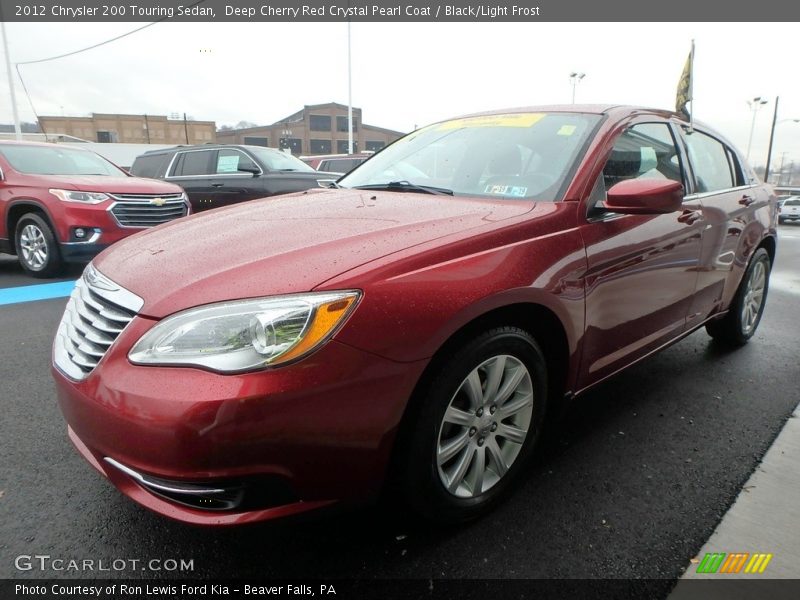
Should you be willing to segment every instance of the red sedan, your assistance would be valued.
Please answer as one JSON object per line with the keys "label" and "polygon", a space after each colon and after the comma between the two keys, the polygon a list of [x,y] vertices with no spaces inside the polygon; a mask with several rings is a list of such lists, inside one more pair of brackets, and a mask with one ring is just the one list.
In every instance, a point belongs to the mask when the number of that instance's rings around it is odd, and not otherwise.
{"label": "red sedan", "polygon": [[506,110],[436,123],[407,135],[334,184],[336,189],[319,189],[212,211],[124,239],[89,265],[69,302],[54,343],[54,377],[70,437],[84,457],[129,497],[162,515],[197,524],[231,524],[270,519],[338,502],[356,502],[376,496],[387,484],[421,515],[449,522],[473,518],[491,508],[508,491],[530,459],[549,409],[703,326],[722,343],[741,345],[753,336],[763,312],[776,245],[776,199],[728,141],[703,125],[692,128],[676,114],[632,107],[559,106]]}

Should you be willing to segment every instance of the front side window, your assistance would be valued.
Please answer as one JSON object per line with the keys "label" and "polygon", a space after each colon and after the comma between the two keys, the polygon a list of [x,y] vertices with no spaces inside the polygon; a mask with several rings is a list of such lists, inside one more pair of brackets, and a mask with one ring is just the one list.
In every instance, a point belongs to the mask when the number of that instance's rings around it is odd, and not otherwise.
{"label": "front side window", "polygon": [[439,188],[460,196],[476,196],[494,199],[560,200],[565,181],[576,163],[589,136],[602,116],[576,113],[516,113],[462,118],[435,124],[413,132],[383,150],[338,182],[345,187],[359,187],[398,184]]}
{"label": "front side window", "polygon": [[616,139],[609,157],[590,194],[590,216],[594,217],[606,212],[603,206],[609,189],[619,182],[630,179],[667,179],[684,184],[684,180],[680,157],[669,125],[665,123],[643,123],[629,127]]}
{"label": "front side window", "polygon": [[694,170],[698,193],[705,193],[726,190],[737,186],[737,176],[731,161],[733,154],[721,142],[710,136],[698,131],[685,135],[686,143],[690,160]]}
{"label": "front side window", "polygon": [[250,169],[256,169],[260,170],[251,158],[239,151],[234,149],[220,149],[217,156],[216,174],[223,174],[244,173],[239,168]]}
{"label": "front side window", "polygon": [[120,177],[128,175],[104,158],[90,151],[68,148],[60,145],[46,146],[36,146],[14,145],[0,145],[0,150],[13,169],[21,173],[43,175],[96,175]]}

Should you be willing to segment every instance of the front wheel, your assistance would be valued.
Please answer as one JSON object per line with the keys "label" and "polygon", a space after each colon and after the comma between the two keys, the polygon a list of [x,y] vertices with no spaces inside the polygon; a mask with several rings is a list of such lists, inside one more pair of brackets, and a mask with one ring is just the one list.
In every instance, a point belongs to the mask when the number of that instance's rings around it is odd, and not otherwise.
{"label": "front wheel", "polygon": [[719,320],[709,322],[706,326],[706,330],[711,337],[732,345],[743,345],[753,336],[759,324],[765,305],[768,290],[771,265],[769,255],[764,248],[759,248],[754,254],[747,268],[726,316]]}
{"label": "front wheel", "polygon": [[28,213],[18,221],[16,229],[16,248],[20,264],[27,273],[38,278],[53,277],[60,271],[63,265],[57,241],[51,227],[45,219],[34,213]]}
{"label": "front wheel", "polygon": [[544,421],[547,392],[547,376],[544,357],[535,340],[524,330],[514,327],[499,327],[488,331],[474,339],[444,363],[423,396],[421,409],[409,435],[407,454],[403,463],[402,491],[408,503],[419,513],[428,518],[447,523],[460,522],[474,518],[489,510],[506,491],[531,457]]}

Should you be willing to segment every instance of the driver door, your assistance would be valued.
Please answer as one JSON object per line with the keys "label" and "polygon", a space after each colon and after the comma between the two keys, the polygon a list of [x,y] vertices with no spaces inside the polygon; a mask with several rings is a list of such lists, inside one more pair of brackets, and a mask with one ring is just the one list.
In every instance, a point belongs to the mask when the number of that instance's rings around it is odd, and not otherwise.
{"label": "driver door", "polygon": [[626,179],[653,178],[669,179],[682,183],[685,190],[689,189],[682,157],[668,122],[640,122],[628,127],[618,136],[586,206],[586,218],[581,230],[587,253],[588,270],[585,278],[586,300],[586,326],[580,376],[581,388],[594,383],[652,352],[683,333],[686,325],[687,314],[695,293],[704,222],[698,201],[685,199],[682,212],[643,215],[617,214],[603,208],[607,190],[617,183]]}

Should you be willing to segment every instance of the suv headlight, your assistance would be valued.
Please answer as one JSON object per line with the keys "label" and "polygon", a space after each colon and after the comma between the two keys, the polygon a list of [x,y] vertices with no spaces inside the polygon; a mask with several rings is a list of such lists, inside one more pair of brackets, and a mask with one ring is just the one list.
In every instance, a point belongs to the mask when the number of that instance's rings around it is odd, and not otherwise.
{"label": "suv headlight", "polygon": [[109,199],[108,194],[97,192],[90,192],[56,189],[49,189],[49,192],[61,200],[67,202],[72,202],[86,204],[98,204]]}
{"label": "suv headlight", "polygon": [[129,352],[129,358],[134,364],[149,365],[196,366],[226,373],[235,373],[283,364],[300,359],[319,347],[335,333],[355,307],[360,296],[358,291],[312,293],[214,304],[183,311],[163,320],[146,333]]}

